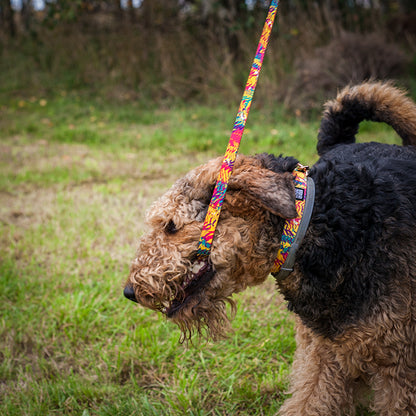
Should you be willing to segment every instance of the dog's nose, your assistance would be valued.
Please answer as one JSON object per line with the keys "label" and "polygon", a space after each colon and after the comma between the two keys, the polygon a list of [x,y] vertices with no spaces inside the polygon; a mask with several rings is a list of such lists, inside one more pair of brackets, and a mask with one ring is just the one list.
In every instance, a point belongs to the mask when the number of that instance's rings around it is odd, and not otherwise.
{"label": "dog's nose", "polygon": [[127,284],[124,289],[123,293],[125,297],[132,301],[136,302],[137,304],[137,301],[134,290],[133,286],[129,284]]}

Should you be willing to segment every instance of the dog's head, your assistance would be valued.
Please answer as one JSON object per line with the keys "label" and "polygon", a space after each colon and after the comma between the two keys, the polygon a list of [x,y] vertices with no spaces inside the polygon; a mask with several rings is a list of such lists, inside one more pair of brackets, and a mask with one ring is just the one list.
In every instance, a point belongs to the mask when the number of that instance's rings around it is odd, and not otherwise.
{"label": "dog's head", "polygon": [[294,159],[281,159],[288,168],[269,169],[272,160],[267,154],[254,157],[238,156],[229,184],[209,259],[205,261],[198,261],[196,254],[199,237],[222,160],[216,159],[191,171],[184,177],[176,182],[171,189],[152,205],[147,216],[147,223],[151,229],[141,239],[136,258],[132,263],[129,277],[124,292],[127,297],[149,308],[161,311],[180,326],[185,338],[189,338],[195,330],[214,339],[221,337],[229,324],[226,312],[227,302],[234,306],[230,296],[248,287],[262,283],[269,274],[280,241],[284,220],[296,217],[294,188],[291,171]]}

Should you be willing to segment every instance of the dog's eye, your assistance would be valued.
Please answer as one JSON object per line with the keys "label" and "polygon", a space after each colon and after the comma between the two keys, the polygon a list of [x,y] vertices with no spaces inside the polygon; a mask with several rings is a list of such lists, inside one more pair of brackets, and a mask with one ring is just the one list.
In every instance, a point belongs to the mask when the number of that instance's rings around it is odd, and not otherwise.
{"label": "dog's eye", "polygon": [[165,232],[168,234],[175,234],[178,230],[175,224],[171,219],[166,226],[165,228]]}

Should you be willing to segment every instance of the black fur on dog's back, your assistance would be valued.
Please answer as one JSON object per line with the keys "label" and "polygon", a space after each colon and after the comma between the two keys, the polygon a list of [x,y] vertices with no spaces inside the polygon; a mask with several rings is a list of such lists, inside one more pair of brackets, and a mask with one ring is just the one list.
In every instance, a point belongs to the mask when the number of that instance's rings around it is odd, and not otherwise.
{"label": "black fur on dog's back", "polygon": [[404,145],[416,145],[416,106],[414,102],[405,96],[404,92],[394,87],[389,83],[370,82],[345,88],[340,92],[335,100],[327,102],[319,131],[317,149],[319,155],[323,155],[337,145],[354,143],[360,121],[366,120],[384,122],[393,127],[402,139]]}
{"label": "black fur on dog's back", "polygon": [[[280,290],[288,302],[289,309],[295,312],[306,326],[324,337],[333,338],[394,303],[400,305],[416,295],[416,267],[409,266],[409,262],[415,260],[416,251],[416,105],[399,90],[389,84],[368,83],[344,89],[335,100],[327,104],[319,134],[318,151],[321,157],[309,171],[309,175],[315,182],[315,202],[308,230],[296,256],[295,277],[278,282]],[[401,146],[376,143],[354,143],[359,123],[362,119],[385,122],[392,126],[408,146]],[[296,165],[296,158],[260,154],[256,156],[265,167],[276,172],[290,172]]]}
{"label": "black fur on dog's back", "polygon": [[[296,291],[282,284],[282,291],[289,303],[289,308],[296,312],[307,326],[319,334],[332,338],[350,326],[367,317],[381,306],[382,299],[391,298],[397,284],[411,281],[410,287],[416,288],[416,275],[407,270],[406,261],[416,255],[416,145],[416,120],[416,105],[399,90],[389,84],[367,83],[354,87],[348,87],[339,94],[336,100],[327,103],[318,138],[318,151],[321,157],[309,172],[316,185],[315,205],[309,229],[297,257],[299,279]],[[375,143],[354,144],[359,122],[363,120],[381,121],[390,124],[402,138],[404,144],[409,146],[400,146]],[[413,294],[405,292],[404,285],[400,295],[403,299]]]}
{"label": "black fur on dog's back", "polygon": [[282,291],[289,303],[289,308],[297,313],[306,325],[321,335],[332,338],[348,327],[369,316],[383,298],[390,297],[393,281],[398,281],[401,274],[404,282],[410,278],[406,274],[406,259],[416,254],[416,147],[411,146],[405,147],[375,143],[361,143],[349,145],[340,145],[325,154],[310,170],[310,176],[314,179],[316,187],[315,205],[309,229],[297,257],[298,269],[300,273],[299,285],[295,293]]}

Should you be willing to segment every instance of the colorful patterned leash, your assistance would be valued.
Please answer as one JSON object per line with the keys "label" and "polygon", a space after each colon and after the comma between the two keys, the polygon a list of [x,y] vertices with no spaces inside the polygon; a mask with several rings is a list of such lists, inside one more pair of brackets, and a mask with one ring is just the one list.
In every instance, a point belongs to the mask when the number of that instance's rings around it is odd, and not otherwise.
{"label": "colorful patterned leash", "polygon": [[237,115],[233,129],[219,173],[202,230],[198,246],[197,256],[200,258],[208,257],[210,252],[215,231],[217,225],[228,184],[232,172],[243,133],[261,68],[275,18],[277,12],[278,0],[272,0],[266,20],[257,49]]}

